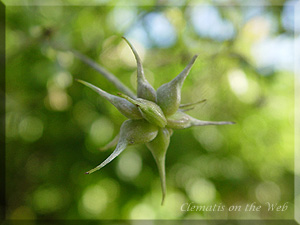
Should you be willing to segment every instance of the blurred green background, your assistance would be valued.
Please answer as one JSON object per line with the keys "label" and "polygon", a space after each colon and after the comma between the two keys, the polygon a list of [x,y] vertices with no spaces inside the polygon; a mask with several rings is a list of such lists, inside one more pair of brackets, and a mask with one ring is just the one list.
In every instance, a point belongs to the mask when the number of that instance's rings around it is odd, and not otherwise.
{"label": "blurred green background", "polygon": [[[177,1],[177,6],[155,3],[151,5],[123,4],[80,6],[59,5],[60,1],[54,6],[7,6],[6,13],[6,163],[7,219],[280,219],[293,219],[294,115],[294,87],[293,64],[295,32],[300,32],[300,27],[294,25],[293,1],[283,2],[279,6],[256,5],[244,6],[237,4],[223,6],[209,3],[197,4],[192,1]],[[74,49],[88,56],[114,74],[132,90],[136,90],[136,63],[133,55],[121,36],[127,37],[134,45],[142,58],[147,79],[156,88],[175,77],[187,64],[194,54],[200,54],[183,86],[182,103],[194,102],[203,99],[208,99],[188,114],[202,120],[227,120],[237,122],[232,126],[215,126],[197,127],[173,132],[166,160],[167,184],[167,195],[164,206],[160,206],[161,194],[159,177],[152,155],[144,145],[132,146],[102,170],[90,175],[83,174],[104,160],[114,150],[101,151],[97,150],[114,138],[125,118],[111,104],[91,90],[76,82],[74,78],[84,79],[114,95],[119,91],[102,76],[63,49]],[[182,204],[192,202],[196,205],[222,205],[226,206],[251,204],[262,205],[261,212],[189,212],[181,211]],[[283,212],[267,212],[266,202],[282,204],[288,202],[288,210]]]}

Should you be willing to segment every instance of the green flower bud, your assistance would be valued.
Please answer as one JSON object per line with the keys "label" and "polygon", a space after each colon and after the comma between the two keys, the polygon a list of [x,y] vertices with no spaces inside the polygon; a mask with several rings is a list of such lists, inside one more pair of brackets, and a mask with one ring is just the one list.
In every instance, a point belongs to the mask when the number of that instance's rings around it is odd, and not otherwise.
{"label": "green flower bud", "polygon": [[123,94],[119,93],[118,92],[119,95],[137,106],[144,119],[145,119],[150,123],[154,124],[160,127],[165,127],[167,123],[167,121],[162,110],[161,109],[156,103],[143,99],[140,98],[136,99],[135,100]]}
{"label": "green flower bud", "polygon": [[199,126],[214,125],[218,125],[235,124],[234,122],[226,121],[217,121],[219,122],[213,121],[204,121],[196,119],[186,114],[181,111],[177,111],[176,113],[169,117],[167,119],[168,122],[167,127],[173,129],[183,129],[188,128],[194,126]]}
{"label": "green flower bud", "polygon": [[183,83],[189,72],[197,57],[197,55],[195,55],[190,62],[182,72],[170,82],[162,85],[162,86],[158,88],[157,93],[157,102],[158,104],[161,108],[165,115],[165,116],[169,116],[175,113],[178,109],[180,104],[181,98],[181,90]]}
{"label": "green flower bud", "polygon": [[106,165],[119,155],[128,145],[131,145],[145,143],[152,141],[157,135],[158,131],[158,128],[144,120],[126,120],[122,125],[120,129],[120,135],[118,143],[115,150],[113,152],[110,156],[99,165],[93,169],[89,170],[91,171],[85,172],[88,174],[92,173],[100,169]]}
{"label": "green flower bud", "polygon": [[109,101],[125,116],[130,119],[141,119],[143,118],[136,105],[133,104],[129,102],[125,99],[117,96],[112,95],[93,85],[85,81],[79,80],[77,80],[77,81],[90,88]]}
{"label": "green flower bud", "polygon": [[161,204],[163,205],[166,193],[166,186],[165,161],[166,153],[168,148],[172,131],[166,128],[161,128],[158,132],[158,133],[155,139],[148,143],[146,143],[146,145],[151,152],[156,162],[158,169],[160,177],[161,182],[162,194],[162,200]]}
{"label": "green flower bud", "polygon": [[131,43],[124,37],[122,37],[128,44],[132,51],[136,59],[137,63],[137,96],[138,98],[142,98],[151,101],[156,102],[156,94],[155,90],[151,85],[146,79],[145,77],[143,68],[141,60],[137,52]]}

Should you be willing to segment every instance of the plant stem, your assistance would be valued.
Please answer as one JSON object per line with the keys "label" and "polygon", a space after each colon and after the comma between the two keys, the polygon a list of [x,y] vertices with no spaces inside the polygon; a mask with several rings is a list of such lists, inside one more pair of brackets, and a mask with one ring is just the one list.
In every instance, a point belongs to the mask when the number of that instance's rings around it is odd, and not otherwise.
{"label": "plant stem", "polygon": [[133,98],[136,98],[135,94],[118,79],[115,75],[111,73],[95,62],[91,59],[79,52],[75,50],[71,50],[71,51],[74,55],[76,57],[83,62],[90,66],[95,70],[101,74],[109,81],[116,86],[116,88],[129,96]]}

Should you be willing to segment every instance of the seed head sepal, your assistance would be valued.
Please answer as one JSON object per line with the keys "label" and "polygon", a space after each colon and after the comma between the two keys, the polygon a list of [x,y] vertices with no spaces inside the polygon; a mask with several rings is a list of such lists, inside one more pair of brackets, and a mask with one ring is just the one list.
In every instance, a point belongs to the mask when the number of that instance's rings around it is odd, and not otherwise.
{"label": "seed head sepal", "polygon": [[180,74],[176,76],[173,80],[168,83],[164,84],[160,87],[157,90],[157,102],[166,116],[169,116],[175,113],[178,109],[180,104],[181,98],[181,90],[183,83],[185,79],[188,75],[198,55],[195,55],[190,62]]}
{"label": "seed head sepal", "polygon": [[172,131],[167,128],[160,128],[156,137],[150,142],[146,143],[146,145],[151,152],[156,162],[158,170],[160,176],[162,192],[162,200],[161,205],[163,205],[166,193],[166,182],[165,163],[165,159],[170,140],[170,136],[172,135]]}
{"label": "seed head sepal", "polygon": [[167,123],[168,121],[167,127],[175,130],[179,129],[183,129],[188,128],[193,126],[197,126],[216,125],[220,125],[235,124],[234,122],[228,121],[205,121],[199,120],[190,116],[179,110],[176,113],[171,116],[167,118]]}
{"label": "seed head sepal", "polygon": [[149,123],[146,121],[142,119],[143,120],[126,120],[122,125],[120,129],[120,135],[118,143],[115,150],[113,152],[109,157],[96,167],[85,173],[89,174],[94,172],[100,169],[106,165],[119,155],[128,145],[132,145],[150,142],[151,141],[157,136],[158,131],[158,127]]}
{"label": "seed head sepal", "polygon": [[125,116],[130,119],[141,119],[143,118],[136,105],[135,105],[131,103],[125,99],[108,93],[97,87],[85,81],[77,79],[78,82],[90,88],[106,99],[111,103]]}
{"label": "seed head sepal", "polygon": [[162,110],[161,109],[156,103],[143,99],[139,98],[135,99],[133,99],[128,96],[121,93],[118,93],[118,95],[124,98],[128,101],[137,106],[140,112],[144,119],[145,119],[150,123],[154,124],[160,127],[164,127],[167,125],[167,121]]}

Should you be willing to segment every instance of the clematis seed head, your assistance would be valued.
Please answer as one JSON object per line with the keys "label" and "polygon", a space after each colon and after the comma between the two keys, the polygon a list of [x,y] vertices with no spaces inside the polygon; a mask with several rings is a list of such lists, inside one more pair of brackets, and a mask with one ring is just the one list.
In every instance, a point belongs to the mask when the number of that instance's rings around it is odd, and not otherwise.
{"label": "clematis seed head", "polygon": [[81,80],[79,82],[90,88],[109,101],[124,115],[130,119],[123,122],[120,132],[112,141],[101,149],[107,149],[116,145],[114,150],[101,164],[85,173],[90,174],[100,169],[109,163],[125,150],[127,146],[144,143],[151,152],[155,160],[158,170],[161,182],[162,196],[162,205],[164,201],[166,193],[166,178],[165,165],[166,153],[170,142],[170,138],[174,130],[182,129],[197,126],[234,124],[234,122],[226,121],[204,121],[191,117],[183,112],[191,110],[197,105],[205,102],[205,99],[194,103],[180,104],[181,98],[181,89],[184,81],[188,75],[197,57],[196,54],[182,72],[169,82],[159,87],[157,91],[151,86],[144,76],[144,72],[141,60],[136,50],[127,39],[123,37],[131,49],[135,57],[137,64],[137,97],[113,75],[83,55],[77,53],[78,58],[99,71],[121,91],[128,95],[118,93],[119,96],[112,95],[89,83]]}

